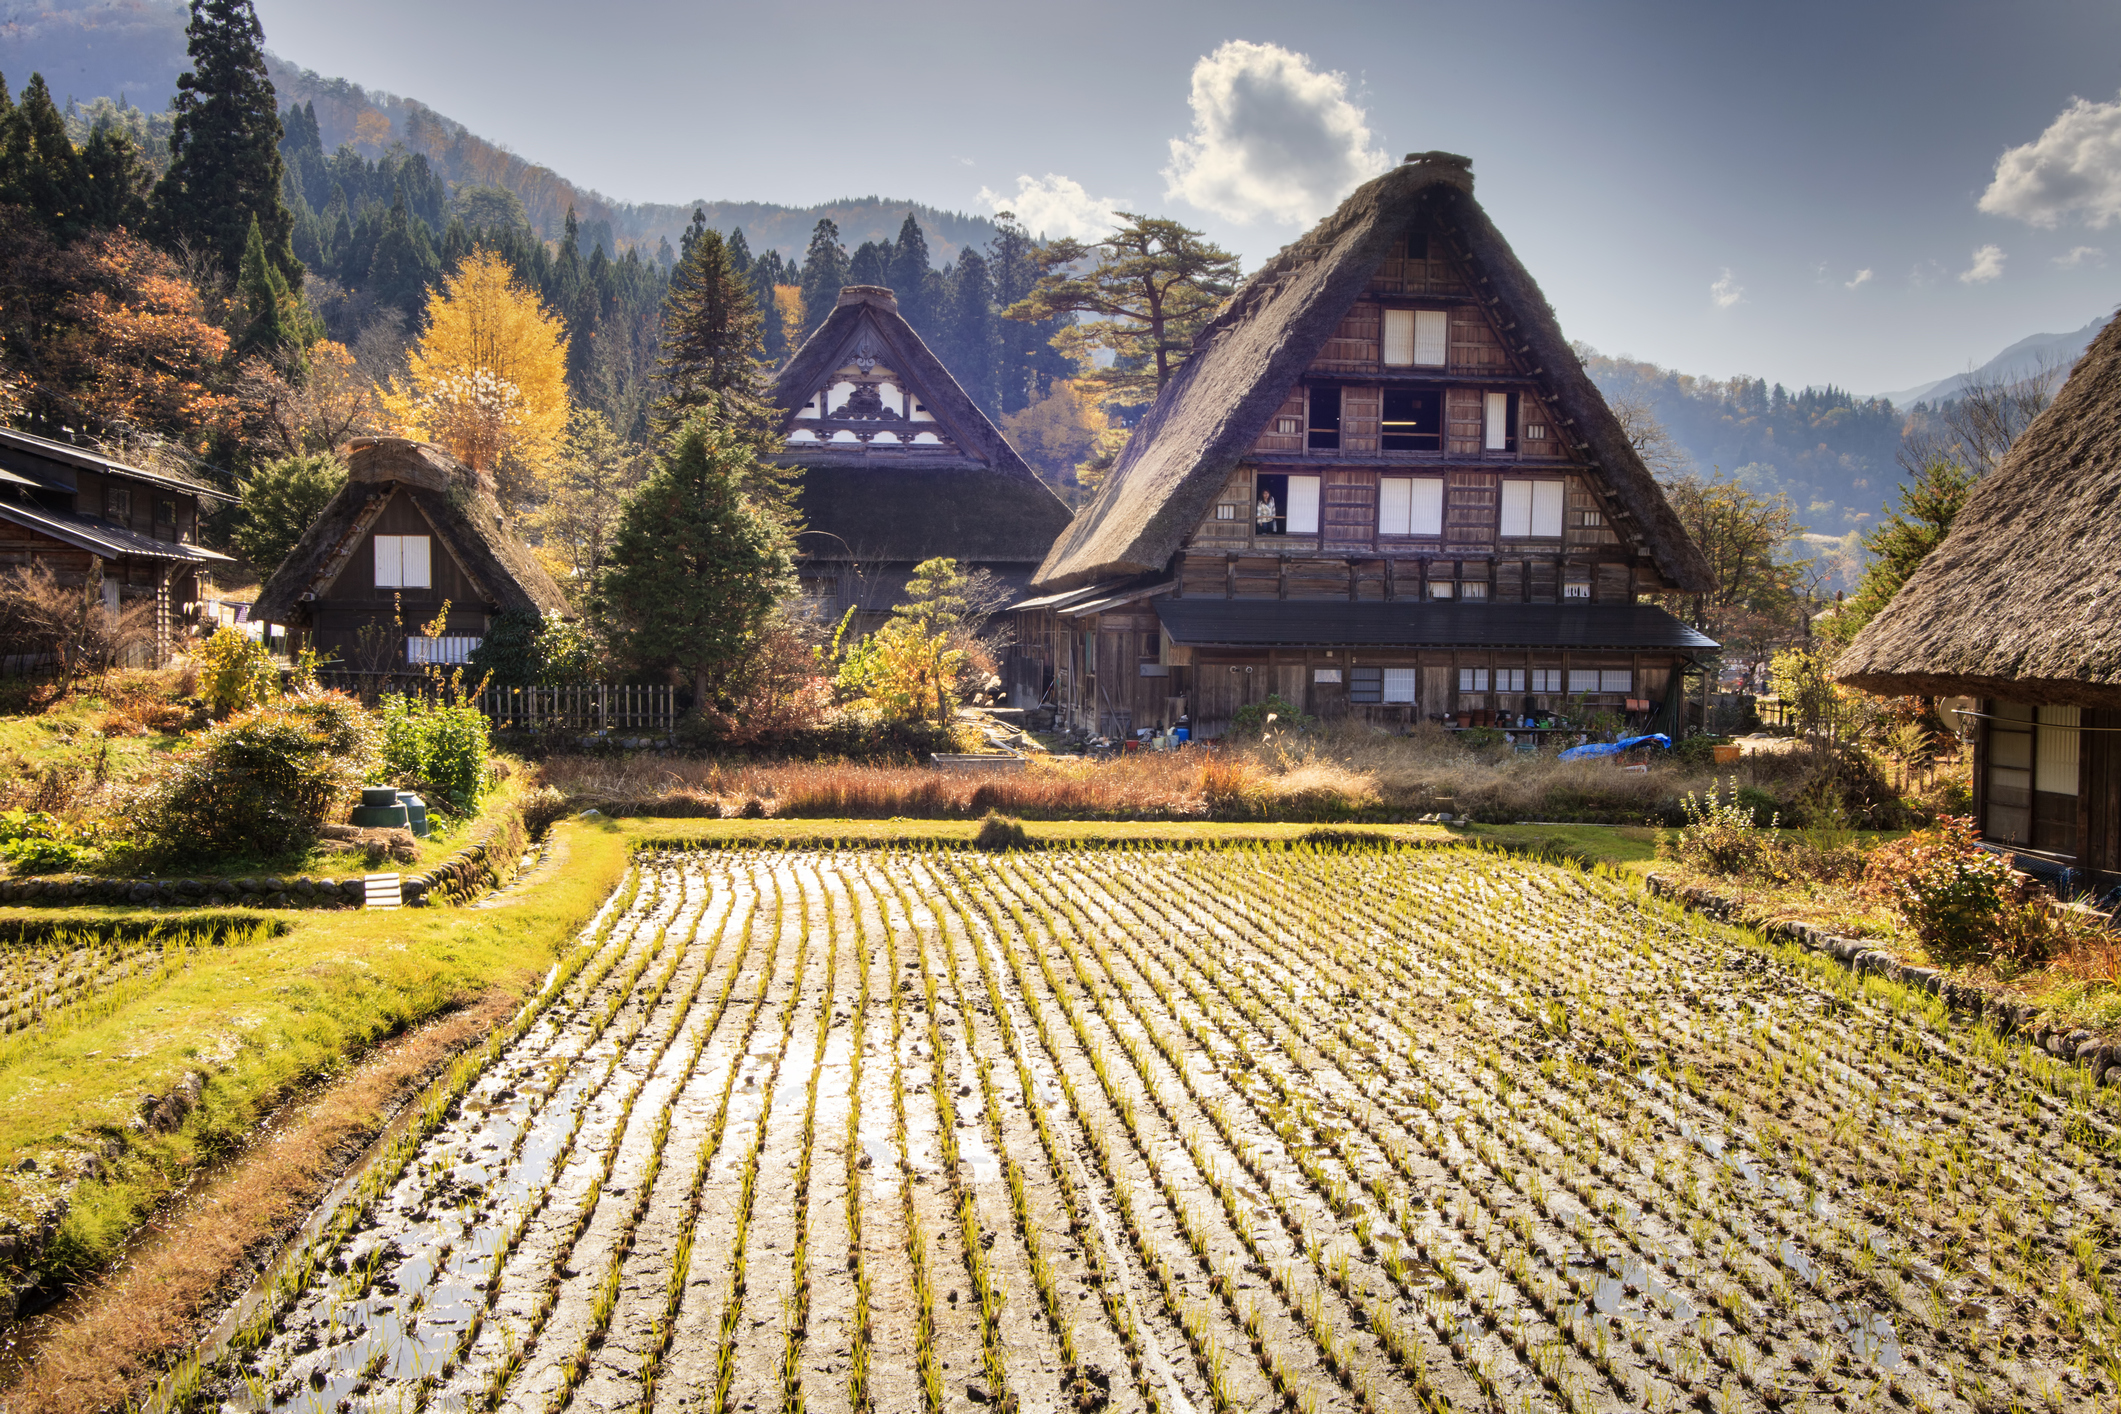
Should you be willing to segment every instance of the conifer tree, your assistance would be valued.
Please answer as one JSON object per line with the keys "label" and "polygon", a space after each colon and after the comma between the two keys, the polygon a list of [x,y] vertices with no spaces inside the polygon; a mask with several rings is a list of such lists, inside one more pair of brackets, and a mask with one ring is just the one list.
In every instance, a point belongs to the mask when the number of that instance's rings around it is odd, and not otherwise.
{"label": "conifer tree", "polygon": [[192,69],[178,77],[170,144],[171,164],[154,193],[155,231],[166,246],[189,242],[211,254],[231,279],[238,274],[251,220],[257,220],[267,256],[290,289],[299,289],[304,271],[292,248],[293,216],[282,198],[283,162],[278,147],[284,133],[265,65],[261,28],[251,0],[192,0],[186,34]]}
{"label": "conifer tree", "polygon": [[939,278],[932,269],[929,248],[913,213],[908,211],[894,246],[886,283],[894,290],[902,315],[925,338],[932,334]]}
{"label": "conifer tree", "polygon": [[1828,620],[1830,635],[1845,642],[1881,611],[1924,560],[1945,538],[1977,479],[1962,461],[1934,455],[1918,469],[1912,482],[1897,490],[1897,507],[1882,507],[1884,518],[1862,541],[1873,559],[1843,607]]}
{"label": "conifer tree", "polygon": [[770,249],[764,255],[754,259],[748,273],[748,283],[755,307],[761,315],[761,353],[767,368],[778,368],[786,361],[791,351],[784,321],[777,302],[776,287],[788,282],[785,266],[778,252]]}
{"label": "conifer tree", "polygon": [[627,502],[599,579],[598,606],[611,625],[615,644],[641,668],[676,668],[693,682],[695,714],[710,720],[753,650],[778,600],[787,592],[792,562],[786,530],[745,492],[757,469],[753,449],[700,416],[683,423],[661,463]]}
{"label": "conifer tree", "polygon": [[246,324],[237,348],[242,352],[273,356],[297,342],[290,313],[287,287],[267,256],[259,224],[253,216],[237,281],[238,292],[245,304]]}
{"label": "conifer tree", "polygon": [[802,334],[805,339],[824,321],[835,307],[840,290],[850,282],[848,254],[839,243],[838,227],[829,219],[821,219],[814,229],[802,268],[801,287],[805,307]]}
{"label": "conifer tree", "polygon": [[[738,275],[748,277],[753,262],[753,258],[741,227],[734,227],[727,242],[731,264]],[[696,209],[696,219],[704,220],[704,212]]]}
{"label": "conifer tree", "polygon": [[969,396],[992,417],[1000,417],[996,373],[997,351],[993,289],[987,261],[975,248],[965,247],[946,281],[943,339],[947,363]]}
{"label": "conifer tree", "polygon": [[63,118],[52,101],[41,73],[33,73],[19,103],[0,112],[0,200],[19,206],[57,240],[67,244],[85,232],[89,224],[88,176],[79,155],[66,135]]}
{"label": "conifer tree", "polygon": [[855,252],[849,262],[848,283],[856,285],[883,286],[887,284],[893,251],[890,243],[870,241],[862,244]]}

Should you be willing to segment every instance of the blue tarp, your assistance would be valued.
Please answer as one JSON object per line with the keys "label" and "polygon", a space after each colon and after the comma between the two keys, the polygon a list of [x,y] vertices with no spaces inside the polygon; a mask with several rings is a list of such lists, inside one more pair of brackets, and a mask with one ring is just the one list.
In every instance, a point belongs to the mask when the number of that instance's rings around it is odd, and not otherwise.
{"label": "blue tarp", "polygon": [[1671,744],[1666,734],[1656,733],[1626,738],[1612,743],[1591,743],[1571,748],[1560,753],[1560,760],[1584,759],[1616,755],[1638,746],[1649,745],[1669,749]]}

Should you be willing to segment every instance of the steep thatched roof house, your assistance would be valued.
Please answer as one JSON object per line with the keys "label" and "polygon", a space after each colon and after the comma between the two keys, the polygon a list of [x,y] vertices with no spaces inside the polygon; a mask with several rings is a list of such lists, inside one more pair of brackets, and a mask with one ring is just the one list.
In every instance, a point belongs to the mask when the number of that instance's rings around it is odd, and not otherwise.
{"label": "steep thatched roof house", "polygon": [[[568,613],[562,593],[529,549],[507,527],[490,480],[431,444],[379,436],[351,443],[348,481],[262,588],[252,618],[288,626],[341,668],[369,672],[392,671],[409,664],[460,663],[476,648],[494,619],[503,612]],[[450,605],[443,635],[425,638],[419,630],[439,613],[445,600]]]}
{"label": "steep thatched roof house", "polygon": [[61,584],[78,585],[96,576],[106,603],[115,610],[127,603],[153,602],[158,654],[169,649],[178,623],[197,617],[200,602],[210,594],[212,567],[231,558],[199,544],[202,518],[211,502],[230,503],[237,498],[197,477],[176,469],[141,469],[88,449],[0,427],[0,570],[18,566],[46,568]]}
{"label": "steep thatched roof house", "polygon": [[951,557],[967,568],[986,568],[1019,591],[1071,517],[1067,506],[1041,481],[906,322],[890,289],[851,285],[842,290],[833,311],[779,372],[773,391],[787,445],[781,460],[803,468],[799,575],[804,589],[829,615],[859,609],[862,628],[873,627],[900,598],[910,569],[925,558]]}
{"label": "steep thatched roof house", "polygon": [[2053,404],[2022,434],[1998,470],[1976,485],[1949,533],[1879,615],[1859,633],[1834,667],[1838,681],[1877,693],[1977,698],[1974,783],[1976,815],[1986,838],[2039,854],[2110,883],[2121,882],[2121,319],[2100,332]]}
{"label": "steep thatched roof house", "polygon": [[1678,666],[1713,644],[1637,595],[1706,587],[1708,568],[1567,343],[1539,289],[1474,199],[1468,159],[1427,152],[1359,189],[1332,215],[1254,274],[1197,340],[1192,355],[1147,413],[1105,486],[1056,543],[1035,576],[1025,635],[1046,645],[1065,715],[1085,730],[1124,731],[1189,711],[1196,733],[1214,735],[1238,708],[1274,692],[1306,711],[1400,724],[1422,717],[1511,726],[1573,698],[1642,721],[1676,719]]}

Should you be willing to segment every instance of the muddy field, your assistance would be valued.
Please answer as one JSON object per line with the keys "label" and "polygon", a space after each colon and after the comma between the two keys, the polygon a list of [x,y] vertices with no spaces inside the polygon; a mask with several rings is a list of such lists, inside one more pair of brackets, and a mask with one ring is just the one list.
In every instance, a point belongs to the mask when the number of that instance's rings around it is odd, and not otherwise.
{"label": "muddy field", "polygon": [[316,1410],[1134,1410],[2113,1409],[2114,1111],[2076,1072],[1944,1017],[1931,1000],[1745,941],[1585,873],[1461,852],[1229,849],[1017,853],[735,852],[648,856],[535,1007],[473,1060],[244,1318],[226,1355],[184,1383],[201,1408]]}

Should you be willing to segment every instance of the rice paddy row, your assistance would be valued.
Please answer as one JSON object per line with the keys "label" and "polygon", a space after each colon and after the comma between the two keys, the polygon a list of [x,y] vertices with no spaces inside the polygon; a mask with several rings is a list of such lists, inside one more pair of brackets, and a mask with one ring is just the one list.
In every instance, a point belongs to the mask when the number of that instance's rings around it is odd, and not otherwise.
{"label": "rice paddy row", "polygon": [[2113,1279],[2115,1114],[2075,1070],[1947,1018],[1928,997],[1765,947],[1581,871],[1469,853],[1311,847],[1055,851],[990,857],[949,850],[720,851],[648,855],[535,1005],[460,1068],[319,1237],[290,1255],[223,1357],[175,1382],[177,1401],[240,1410],[942,1411],[958,1409],[1216,1411],[2111,1408],[2121,1325]]}

